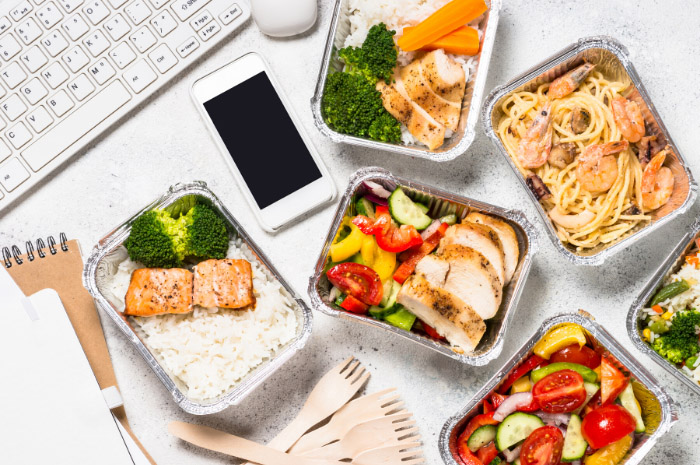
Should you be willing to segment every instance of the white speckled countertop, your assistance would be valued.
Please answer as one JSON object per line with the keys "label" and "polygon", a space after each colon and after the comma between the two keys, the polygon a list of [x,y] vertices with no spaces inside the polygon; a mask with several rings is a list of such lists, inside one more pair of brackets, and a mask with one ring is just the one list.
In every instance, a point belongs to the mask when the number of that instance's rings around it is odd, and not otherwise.
{"label": "white speckled countertop", "polygon": [[[440,164],[330,143],[314,129],[309,102],[313,92],[330,19],[331,0],[322,0],[316,27],[302,37],[280,40],[264,37],[251,22],[176,81],[159,92],[147,104],[0,217],[0,246],[63,231],[81,241],[85,253],[107,232],[178,181],[205,180],[303,296],[336,205],[328,206],[274,237],[259,228],[190,100],[188,88],[193,79],[252,49],[265,55],[320,151],[341,193],[350,174],[361,166],[378,165],[400,174],[470,197],[525,211],[541,232],[544,228],[532,204],[506,163],[483,134],[479,123],[475,142],[466,153],[452,162]],[[268,440],[291,419],[320,375],[352,353],[371,370],[370,391],[396,385],[419,423],[429,464],[441,464],[437,447],[438,434],[446,418],[459,409],[539,326],[547,316],[584,307],[661,380],[681,408],[680,422],[649,454],[643,464],[668,465],[700,463],[699,397],[632,347],[624,325],[629,306],[645,281],[687,229],[699,211],[695,206],[688,214],[615,256],[601,267],[576,268],[561,257],[543,233],[534,265],[500,358],[486,367],[472,368],[374,330],[356,326],[316,313],[313,335],[305,348],[240,405],[209,417],[191,417],[180,410],[139,355],[106,317],[101,318],[132,427],[159,464],[207,464],[230,463],[228,458],[185,445],[166,434],[166,424],[174,419],[201,423],[261,441]],[[700,55],[700,3],[683,0],[505,0],[486,87],[490,90],[581,37],[603,34],[614,36],[629,48],[634,64],[674,140],[696,174],[700,173],[698,117],[700,84],[696,58]]]}

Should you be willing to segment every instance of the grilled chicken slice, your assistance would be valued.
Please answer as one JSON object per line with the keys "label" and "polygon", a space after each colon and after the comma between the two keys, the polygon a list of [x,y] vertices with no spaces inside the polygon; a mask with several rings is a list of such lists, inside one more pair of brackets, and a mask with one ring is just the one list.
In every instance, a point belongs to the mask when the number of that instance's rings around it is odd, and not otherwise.
{"label": "grilled chicken slice", "polygon": [[461,104],[465,94],[466,84],[466,79],[464,70],[461,65],[446,55],[442,49],[438,49],[427,54],[421,59],[422,66],[425,79],[430,85],[433,91],[438,95],[449,101]]}
{"label": "grilled chicken slice", "polygon": [[464,220],[470,222],[485,225],[493,229],[498,235],[504,250],[505,266],[505,283],[507,284],[512,278],[518,263],[520,254],[517,236],[513,228],[508,223],[493,216],[477,212],[470,212]]}
{"label": "grilled chicken slice", "polygon": [[453,244],[457,244],[477,250],[489,261],[494,268],[501,287],[505,282],[505,257],[503,247],[496,231],[490,227],[485,225],[467,222],[454,225],[448,228],[438,248],[438,255],[448,245]]}
{"label": "grilled chicken slice", "polygon": [[397,297],[397,302],[406,308],[435,329],[439,334],[447,339],[452,346],[468,351],[474,351],[486,330],[486,325],[479,315],[467,304],[453,294],[433,285],[421,275],[412,275],[402,286]]}
{"label": "grilled chicken slice", "polygon": [[400,74],[405,89],[408,96],[416,103],[420,106],[436,121],[452,131],[456,131],[460,118],[461,102],[451,102],[436,94],[431,88],[424,75],[422,68],[421,60],[414,60],[411,64],[401,69]]}
{"label": "grilled chicken slice", "polygon": [[395,82],[390,85],[383,81],[377,83],[376,88],[382,95],[383,107],[398,120],[407,126],[410,133],[418,140],[426,145],[432,150],[436,149],[444,143],[445,133],[445,126],[439,123],[422,108],[408,97],[400,77],[396,76]]}
{"label": "grilled chicken slice", "polygon": [[253,293],[252,270],[249,262],[241,259],[228,259],[218,260],[212,259],[199,263],[194,269],[194,305],[211,308],[216,307],[233,309],[247,307],[255,304],[255,297]]}
{"label": "grilled chicken slice", "polygon": [[193,275],[190,271],[183,269],[144,268],[135,270],[132,274],[130,284],[125,299],[125,314],[135,316],[151,316],[169,313],[189,313],[193,308]]}

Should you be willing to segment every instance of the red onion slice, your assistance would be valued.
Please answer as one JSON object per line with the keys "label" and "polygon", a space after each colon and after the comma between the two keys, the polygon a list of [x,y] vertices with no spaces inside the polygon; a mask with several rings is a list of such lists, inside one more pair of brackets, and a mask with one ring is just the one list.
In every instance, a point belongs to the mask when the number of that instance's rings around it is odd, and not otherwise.
{"label": "red onion slice", "polygon": [[366,198],[377,205],[385,206],[389,205],[387,199],[379,197],[371,193],[367,193],[364,197]]}
{"label": "red onion slice", "polygon": [[520,408],[529,406],[533,400],[533,396],[531,392],[520,392],[507,397],[494,413],[493,419],[497,421],[503,421],[506,417]]}
{"label": "red onion slice", "polygon": [[571,416],[567,413],[551,413],[543,412],[538,415],[546,424],[553,426],[564,425],[568,425]]}
{"label": "red onion slice", "polygon": [[339,289],[334,286],[333,286],[330,291],[329,294],[329,300],[332,304],[337,298],[337,297],[341,295],[341,293],[340,289]]}
{"label": "red onion slice", "polygon": [[435,233],[439,228],[441,224],[442,223],[438,220],[434,220],[428,228],[424,230],[421,234],[421,237],[425,240]]}
{"label": "red onion slice", "polygon": [[511,451],[507,449],[503,450],[502,452],[508,463],[512,463],[513,462],[518,458],[519,458],[522,446],[522,445],[523,444],[519,445]]}
{"label": "red onion slice", "polygon": [[391,192],[379,184],[375,182],[371,181],[363,181],[363,185],[373,194],[379,197],[384,199],[388,199],[391,194]]}

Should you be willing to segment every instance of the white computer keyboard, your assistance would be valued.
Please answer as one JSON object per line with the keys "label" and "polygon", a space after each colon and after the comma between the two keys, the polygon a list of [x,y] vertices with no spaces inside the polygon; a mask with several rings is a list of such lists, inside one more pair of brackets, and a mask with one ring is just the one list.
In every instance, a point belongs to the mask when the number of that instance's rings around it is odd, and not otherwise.
{"label": "white computer keyboard", "polygon": [[0,6],[0,210],[7,208],[12,202],[176,75],[251,17],[248,0],[24,0],[16,4],[14,0],[4,0]]}

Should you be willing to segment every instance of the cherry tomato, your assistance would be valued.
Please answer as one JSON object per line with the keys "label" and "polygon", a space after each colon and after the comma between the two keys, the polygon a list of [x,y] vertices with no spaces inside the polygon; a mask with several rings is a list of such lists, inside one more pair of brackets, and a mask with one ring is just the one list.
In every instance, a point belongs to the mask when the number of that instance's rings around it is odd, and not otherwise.
{"label": "cherry tomato", "polygon": [[634,417],[624,408],[616,404],[608,404],[593,410],[584,417],[582,423],[582,433],[584,438],[592,448],[599,449],[618,440],[631,433],[635,430],[636,424]]}
{"label": "cherry tomato", "polygon": [[496,447],[493,441],[488,444],[484,446],[477,451],[477,456],[481,462],[485,465],[490,464],[493,459],[497,456],[499,452]]}
{"label": "cherry tomato", "polygon": [[362,302],[351,295],[347,295],[340,305],[342,308],[350,312],[360,314],[365,314],[370,306]]}
{"label": "cherry tomato", "polygon": [[442,237],[444,237],[446,231],[449,226],[447,223],[441,223],[440,227],[431,235],[427,238],[424,241],[420,246],[414,247],[402,253],[399,258],[402,262],[393,275],[393,279],[402,285],[408,277],[412,274],[419,261],[424,257],[432,252],[438,245]]}
{"label": "cherry tomato", "polygon": [[382,249],[389,252],[402,252],[412,247],[422,245],[423,239],[414,226],[410,225],[406,225],[396,226],[392,221],[391,215],[387,206],[377,206],[375,212],[375,219],[373,220],[361,215],[357,215],[352,221],[364,234],[374,235],[377,241],[377,245]]}
{"label": "cherry tomato", "polygon": [[614,401],[626,387],[629,381],[629,380],[614,364],[608,357],[603,357],[601,364],[601,400],[603,405]]}
{"label": "cherry tomato", "polygon": [[507,396],[498,393],[495,393],[491,394],[490,399],[491,403],[496,410],[503,402],[507,397]]}
{"label": "cherry tomato", "polygon": [[523,412],[534,412],[541,409],[537,401],[534,397],[534,395],[533,394],[533,399],[531,403],[529,405],[520,407],[516,410]]}
{"label": "cherry tomato", "polygon": [[601,392],[602,391],[598,390],[589,401],[584,408],[583,413],[584,416],[599,407],[602,406],[601,396]]}
{"label": "cherry tomato", "polygon": [[564,441],[563,435],[557,427],[551,426],[543,426],[533,431],[525,440],[522,446],[520,457],[520,461],[521,465],[558,465],[561,459]]}
{"label": "cherry tomato", "polygon": [[535,368],[548,364],[548,362],[539,356],[533,354],[523,363],[513,370],[501,387],[499,388],[499,392],[504,395],[514,382]]}
{"label": "cherry tomato", "polygon": [[553,353],[550,358],[550,363],[559,362],[566,362],[580,364],[592,369],[597,368],[601,363],[601,356],[589,347],[585,346],[581,347],[577,344],[573,344],[558,351]]}
{"label": "cherry tomato", "polygon": [[535,400],[543,411],[551,413],[560,413],[571,412],[585,403],[586,393],[582,376],[578,373],[572,370],[562,370],[553,373],[543,378],[533,386],[533,395]]}
{"label": "cherry tomato", "polygon": [[378,305],[382,299],[383,291],[383,286],[380,278],[377,272],[366,266],[356,263],[348,262],[338,264],[327,271],[327,277],[331,283],[345,293],[355,298],[368,305]]}

